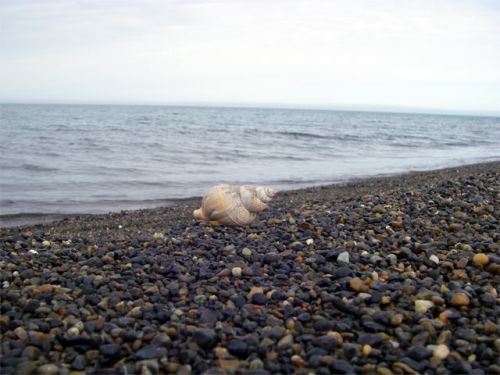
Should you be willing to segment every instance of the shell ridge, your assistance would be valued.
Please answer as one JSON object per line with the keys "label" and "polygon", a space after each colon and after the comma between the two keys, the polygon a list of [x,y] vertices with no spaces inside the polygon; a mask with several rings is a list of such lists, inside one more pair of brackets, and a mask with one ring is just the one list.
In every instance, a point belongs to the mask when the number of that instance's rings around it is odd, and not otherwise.
{"label": "shell ridge", "polygon": [[250,224],[256,218],[257,214],[268,207],[267,203],[271,200],[275,192],[273,188],[257,187],[249,185],[237,186],[239,185],[220,184],[209,189],[202,200],[201,208],[193,212],[195,219],[200,220],[219,222],[224,225],[239,225],[241,226]]}

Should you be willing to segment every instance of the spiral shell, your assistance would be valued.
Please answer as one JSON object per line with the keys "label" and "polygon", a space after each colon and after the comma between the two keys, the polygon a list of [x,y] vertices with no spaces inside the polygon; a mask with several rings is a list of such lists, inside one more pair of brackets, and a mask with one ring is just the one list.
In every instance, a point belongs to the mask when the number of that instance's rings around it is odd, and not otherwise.
{"label": "spiral shell", "polygon": [[255,219],[257,214],[267,208],[268,204],[276,193],[274,189],[267,187],[245,185],[241,186],[224,184],[211,187],[203,198],[201,208],[193,211],[194,219],[213,222],[224,225],[235,225],[242,226],[250,224]]}

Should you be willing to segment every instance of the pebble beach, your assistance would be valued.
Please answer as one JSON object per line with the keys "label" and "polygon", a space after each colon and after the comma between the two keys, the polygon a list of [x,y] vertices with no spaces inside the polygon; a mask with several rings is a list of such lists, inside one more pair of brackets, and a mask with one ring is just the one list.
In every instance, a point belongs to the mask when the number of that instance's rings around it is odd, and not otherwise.
{"label": "pebble beach", "polygon": [[348,183],[282,192],[275,197],[269,208],[249,227],[222,227],[194,221],[192,211],[199,207],[200,199],[180,201],[173,207],[71,217],[52,223],[0,229],[0,308],[1,374],[94,374],[254,374],[500,374],[500,344],[499,331],[500,244],[498,220],[500,215],[500,161],[427,172],[413,172],[397,176],[356,180]]}

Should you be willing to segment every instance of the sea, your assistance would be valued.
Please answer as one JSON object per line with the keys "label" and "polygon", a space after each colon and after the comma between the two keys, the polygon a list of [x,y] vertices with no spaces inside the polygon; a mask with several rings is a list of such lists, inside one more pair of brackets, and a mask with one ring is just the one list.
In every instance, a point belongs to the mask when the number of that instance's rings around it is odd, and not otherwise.
{"label": "sea", "polygon": [[390,175],[411,171],[421,171],[481,162],[500,160],[500,118],[448,115],[288,109],[196,107],[180,106],[80,105],[52,105],[0,104],[0,227],[34,223],[73,214],[94,214],[171,205],[180,199],[200,196],[212,185],[222,183],[268,185],[281,190],[336,183],[364,177]]}

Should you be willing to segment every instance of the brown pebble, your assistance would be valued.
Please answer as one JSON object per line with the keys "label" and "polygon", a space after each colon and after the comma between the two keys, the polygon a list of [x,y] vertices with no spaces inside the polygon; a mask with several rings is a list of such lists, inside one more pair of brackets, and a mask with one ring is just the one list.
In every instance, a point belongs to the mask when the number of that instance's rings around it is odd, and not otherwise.
{"label": "brown pebble", "polygon": [[377,374],[380,375],[392,375],[394,374],[390,369],[383,367],[377,367]]}
{"label": "brown pebble", "polygon": [[308,364],[298,355],[294,355],[291,357],[291,361],[294,366],[299,367],[304,367]]}
{"label": "brown pebble", "polygon": [[472,259],[473,263],[477,265],[481,265],[483,266],[489,263],[489,256],[483,253],[478,253],[477,255],[476,253]]}
{"label": "brown pebble", "polygon": [[219,367],[222,369],[236,369],[241,365],[241,361],[240,361],[236,359],[225,359],[219,361]]}
{"label": "brown pebble", "polygon": [[468,306],[470,302],[470,300],[468,296],[464,293],[458,292],[460,293],[455,293],[451,299],[451,304],[455,306]]}
{"label": "brown pebble", "polygon": [[453,232],[455,232],[459,231],[463,229],[463,225],[457,223],[453,223],[449,225],[449,230]]}
{"label": "brown pebble", "polygon": [[453,335],[451,331],[450,330],[446,330],[441,332],[436,341],[437,344],[444,344],[451,340],[451,339]]}
{"label": "brown pebble", "polygon": [[401,228],[403,225],[402,221],[392,221],[390,225],[394,228]]}
{"label": "brown pebble", "polygon": [[360,292],[363,286],[364,285],[362,280],[359,278],[355,277],[350,280],[349,284],[352,290],[353,289],[355,291]]}
{"label": "brown pebble", "polygon": [[488,320],[484,323],[484,329],[485,333],[490,334],[492,334],[496,332],[497,330],[497,328],[496,324]]}
{"label": "brown pebble", "polygon": [[392,316],[391,321],[391,325],[394,326],[399,326],[403,321],[404,320],[404,316],[401,314],[399,313]]}
{"label": "brown pebble", "polygon": [[216,347],[214,350],[214,352],[217,358],[220,359],[224,359],[228,357],[229,357],[229,353],[227,349],[222,347]]}
{"label": "brown pebble", "polygon": [[409,366],[407,364],[400,362],[395,362],[392,366],[394,370],[399,372],[399,370],[401,370],[406,374],[415,375],[419,374]]}
{"label": "brown pebble", "polygon": [[459,269],[465,268],[468,263],[468,262],[467,258],[463,257],[461,258],[460,258],[457,264],[457,268],[461,268]]}

